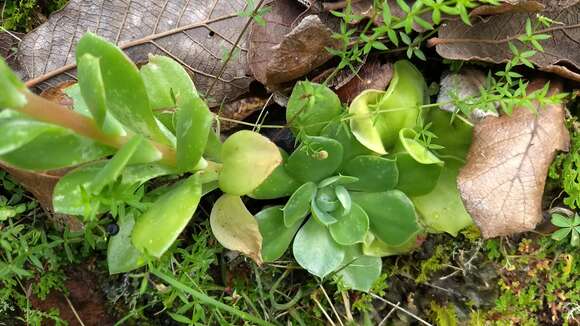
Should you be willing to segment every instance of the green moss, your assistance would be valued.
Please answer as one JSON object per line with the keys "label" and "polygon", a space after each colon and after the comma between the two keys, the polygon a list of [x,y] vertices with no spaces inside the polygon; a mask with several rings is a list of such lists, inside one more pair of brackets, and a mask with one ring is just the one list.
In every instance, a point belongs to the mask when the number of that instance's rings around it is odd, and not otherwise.
{"label": "green moss", "polygon": [[42,16],[48,17],[53,12],[62,8],[70,0],[41,1],[37,0],[7,0],[4,4],[0,6],[2,21],[0,21],[0,25],[3,29],[20,32],[27,32],[31,30],[41,23],[43,19]]}

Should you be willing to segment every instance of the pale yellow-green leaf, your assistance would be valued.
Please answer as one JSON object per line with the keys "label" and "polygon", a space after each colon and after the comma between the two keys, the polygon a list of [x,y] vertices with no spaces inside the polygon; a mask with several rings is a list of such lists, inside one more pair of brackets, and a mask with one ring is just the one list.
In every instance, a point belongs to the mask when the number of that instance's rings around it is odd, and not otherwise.
{"label": "pale yellow-green leaf", "polygon": [[244,130],[231,135],[224,143],[222,147],[222,153],[223,167],[219,177],[219,184],[222,191],[226,193],[239,196],[251,193],[255,189],[267,178],[282,161],[282,157],[279,150],[276,145],[267,138],[257,133],[250,131]]}
{"label": "pale yellow-green leaf", "polygon": [[214,235],[219,242],[227,249],[238,251],[251,258],[258,264],[262,263],[261,249],[262,247],[262,238],[257,220],[247,209],[239,196],[224,194],[215,202],[210,215],[210,224]]}

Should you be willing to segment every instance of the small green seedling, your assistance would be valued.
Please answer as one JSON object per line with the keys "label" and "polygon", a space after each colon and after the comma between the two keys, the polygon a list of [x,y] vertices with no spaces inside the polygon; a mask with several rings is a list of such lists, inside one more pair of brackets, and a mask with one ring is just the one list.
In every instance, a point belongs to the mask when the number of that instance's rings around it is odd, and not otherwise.
{"label": "small green seedling", "polygon": [[551,238],[557,241],[562,241],[570,235],[570,244],[574,247],[580,247],[580,215],[576,214],[572,217],[566,217],[562,215],[558,214],[553,214],[551,219],[551,223],[556,226],[560,228],[552,234]]}

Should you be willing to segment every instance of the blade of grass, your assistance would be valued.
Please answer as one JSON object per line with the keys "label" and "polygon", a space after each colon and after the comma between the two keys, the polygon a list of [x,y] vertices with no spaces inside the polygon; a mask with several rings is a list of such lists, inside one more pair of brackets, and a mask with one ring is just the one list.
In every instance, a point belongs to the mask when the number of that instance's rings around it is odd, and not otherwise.
{"label": "blade of grass", "polygon": [[152,268],[151,273],[166,282],[170,285],[193,296],[193,297],[197,299],[204,304],[209,305],[237,316],[243,319],[254,323],[258,325],[269,326],[274,326],[274,324],[268,322],[247,313],[239,310],[233,307],[229,306],[206,295],[189,287],[178,281],[172,277]]}

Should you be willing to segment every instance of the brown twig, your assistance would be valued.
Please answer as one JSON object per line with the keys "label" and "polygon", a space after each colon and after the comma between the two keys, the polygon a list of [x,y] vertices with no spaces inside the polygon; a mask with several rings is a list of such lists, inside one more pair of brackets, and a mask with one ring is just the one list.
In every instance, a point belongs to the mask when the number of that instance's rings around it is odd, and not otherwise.
{"label": "brown twig", "polygon": [[[483,39],[461,38],[454,38],[444,39],[436,37],[432,38],[428,40],[426,45],[429,49],[434,46],[445,44],[460,43],[473,43],[496,44],[501,44],[518,39],[522,34],[516,35],[496,40]],[[536,31],[534,34],[550,33],[561,30],[580,28],[580,23],[578,24],[569,25],[563,26],[558,26],[544,29]]]}

